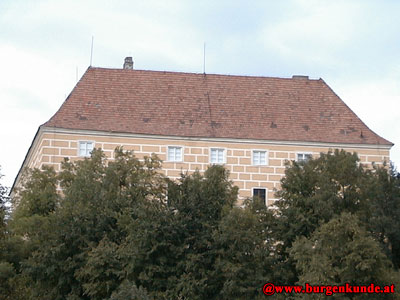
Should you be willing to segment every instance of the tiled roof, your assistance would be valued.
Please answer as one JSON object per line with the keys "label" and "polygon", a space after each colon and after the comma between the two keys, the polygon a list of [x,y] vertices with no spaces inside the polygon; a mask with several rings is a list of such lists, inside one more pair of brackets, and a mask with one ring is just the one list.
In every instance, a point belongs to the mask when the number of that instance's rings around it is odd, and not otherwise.
{"label": "tiled roof", "polygon": [[96,68],[91,67],[86,72],[58,111],[44,126],[52,127],[154,135],[268,140],[291,141],[392,145],[392,143],[379,136],[369,129],[329,87],[323,80],[310,80],[306,78],[280,78],[239,76],[152,71]]}

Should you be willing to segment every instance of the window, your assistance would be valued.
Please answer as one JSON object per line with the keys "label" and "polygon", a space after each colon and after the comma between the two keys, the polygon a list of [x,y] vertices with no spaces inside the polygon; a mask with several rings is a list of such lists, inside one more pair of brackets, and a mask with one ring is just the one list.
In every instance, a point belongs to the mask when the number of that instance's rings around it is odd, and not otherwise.
{"label": "window", "polygon": [[225,149],[213,148],[211,148],[210,151],[210,162],[214,164],[221,164],[225,163]]}
{"label": "window", "polygon": [[263,151],[255,150],[253,152],[253,161],[252,159],[253,165],[267,165],[267,151]]}
{"label": "window", "polygon": [[253,191],[253,197],[254,197],[258,198],[261,202],[262,203],[266,205],[266,189],[264,188],[254,188]]}
{"label": "window", "polygon": [[312,158],[312,154],[308,153],[297,153],[297,161],[300,162],[305,162]]}
{"label": "window", "polygon": [[84,157],[89,157],[93,149],[94,143],[95,142],[87,141],[80,141],[79,144],[79,156]]}
{"label": "window", "polygon": [[173,146],[169,146],[168,149],[168,161],[177,162],[181,162],[182,160],[182,147]]}

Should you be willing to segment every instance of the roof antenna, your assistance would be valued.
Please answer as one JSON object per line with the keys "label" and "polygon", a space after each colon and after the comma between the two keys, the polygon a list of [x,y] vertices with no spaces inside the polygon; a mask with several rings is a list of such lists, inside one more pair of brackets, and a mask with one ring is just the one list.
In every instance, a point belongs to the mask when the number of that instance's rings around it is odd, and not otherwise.
{"label": "roof antenna", "polygon": [[204,76],[206,73],[205,69],[206,53],[205,54],[206,50],[206,44],[204,41],[203,54],[203,72]]}
{"label": "roof antenna", "polygon": [[76,66],[76,82],[78,82],[78,66]]}
{"label": "roof antenna", "polygon": [[203,53],[203,74],[206,75],[206,42],[204,42]]}
{"label": "roof antenna", "polygon": [[92,60],[93,54],[93,50],[94,36],[92,36],[91,50],[90,61],[90,68],[92,65]]}

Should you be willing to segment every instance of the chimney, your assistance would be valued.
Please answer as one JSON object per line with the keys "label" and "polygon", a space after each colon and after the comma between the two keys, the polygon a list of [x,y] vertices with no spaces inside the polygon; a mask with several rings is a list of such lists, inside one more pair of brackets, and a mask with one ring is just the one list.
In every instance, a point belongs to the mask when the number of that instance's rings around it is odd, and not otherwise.
{"label": "chimney", "polygon": [[133,62],[132,57],[126,57],[123,65],[123,69],[127,69],[132,70],[133,68]]}
{"label": "chimney", "polygon": [[301,75],[294,75],[293,74],[292,79],[303,80],[308,80],[309,78],[309,76]]}

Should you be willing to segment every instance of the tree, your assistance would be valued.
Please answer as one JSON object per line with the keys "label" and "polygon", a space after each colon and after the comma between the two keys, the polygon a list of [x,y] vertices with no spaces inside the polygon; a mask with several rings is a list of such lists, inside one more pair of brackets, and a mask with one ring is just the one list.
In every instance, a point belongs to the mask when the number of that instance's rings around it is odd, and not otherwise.
{"label": "tree", "polygon": [[280,241],[277,254],[280,261],[282,273],[279,282],[284,283],[295,283],[298,279],[294,263],[289,253],[293,242],[299,237],[309,238],[319,227],[345,212],[355,215],[366,229],[379,241],[396,267],[399,267],[399,257],[400,199],[400,181],[395,172],[391,171],[385,166],[381,167],[367,168],[360,164],[357,155],[343,151],[335,150],[335,152],[321,153],[320,157],[306,162],[291,162],[287,166],[281,189],[277,194],[280,198],[276,203],[277,209],[277,227],[274,231],[276,239]]}
{"label": "tree", "polygon": [[105,263],[104,259],[110,259],[113,264],[117,258],[106,256],[110,253],[115,253],[112,249],[117,247],[125,237],[126,233],[120,223],[125,215],[134,219],[138,216],[137,208],[141,202],[151,201],[159,198],[163,191],[164,179],[157,171],[160,165],[159,160],[155,157],[147,157],[141,162],[129,152],[124,152],[118,148],[115,153],[115,161],[107,162],[103,153],[97,150],[92,152],[91,158],[73,163],[65,161],[63,165],[63,170],[59,176],[64,195],[59,207],[56,212],[53,227],[52,236],[40,252],[34,253],[27,263],[29,273],[42,285],[42,289],[54,299],[67,296],[83,299],[103,299],[109,297],[114,289],[118,287],[121,281],[117,275],[106,269],[103,274],[98,275],[101,270],[95,268],[97,262]]}
{"label": "tree", "polygon": [[[11,289],[9,280],[15,275],[15,271],[13,265],[7,261],[5,255],[7,250],[6,241],[7,230],[6,225],[6,217],[7,209],[6,204],[8,199],[7,196],[7,188],[0,183],[0,295],[4,295],[4,299],[7,299],[10,289]],[[3,176],[0,173],[0,180]]]}
{"label": "tree", "polygon": [[[6,217],[7,209],[6,205],[8,201],[8,197],[7,195],[8,191],[7,188],[0,183],[0,240],[4,239],[5,232],[6,228]],[[0,172],[0,181],[3,176]],[[0,166],[0,170],[1,172],[1,168]]]}
{"label": "tree", "polygon": [[144,202],[139,210],[141,214],[137,219],[131,219],[131,223],[128,227],[129,233],[123,248],[127,256],[128,273],[129,279],[146,288],[150,295],[157,299],[214,299],[220,284],[213,276],[216,254],[213,248],[213,233],[217,228],[226,211],[231,210],[237,196],[237,190],[229,180],[228,172],[221,166],[213,166],[207,170],[203,177],[198,171],[191,175],[182,175],[180,182],[168,182],[168,199],[167,203],[153,202]]}
{"label": "tree", "polygon": [[[356,155],[338,151],[321,155],[318,159],[288,165],[275,211],[265,208],[255,199],[246,201],[244,207],[236,207],[237,189],[229,179],[229,172],[222,166],[210,166],[205,173],[183,174],[178,181],[171,181],[160,173],[161,162],[155,155],[139,160],[130,152],[116,149],[114,161],[108,161],[100,150],[93,151],[91,157],[77,162],[64,161],[61,172],[57,174],[50,168],[29,171],[10,220],[6,222],[4,250],[0,255],[0,277],[6,278],[3,290],[14,292],[6,294],[7,299],[57,300],[62,299],[98,300],[111,299],[259,299],[263,283],[269,281],[278,284],[287,284],[309,280],[328,282],[387,280],[383,273],[398,275],[391,268],[385,254],[394,262],[398,260],[399,179],[396,172],[389,173],[384,167],[366,170],[360,166]],[[326,268],[325,274],[318,265],[317,256]]]}
{"label": "tree", "polygon": [[238,190],[229,179],[229,173],[223,166],[212,166],[204,173],[204,177],[197,172],[190,176],[183,176],[181,182],[176,185],[172,185],[169,191],[169,200],[170,206],[176,210],[176,218],[182,229],[183,237],[184,261],[178,264],[181,273],[178,287],[186,298],[193,299],[214,299],[219,287],[220,283],[211,276],[216,257],[214,252],[212,251],[214,242],[213,233],[218,227],[224,215],[226,210],[231,210],[237,199]]}
{"label": "tree", "polygon": [[281,181],[281,190],[276,193],[279,199],[276,203],[277,209],[277,226],[274,231],[278,240],[278,255],[281,262],[280,268],[281,270],[278,281],[282,284],[293,284],[297,281],[297,277],[294,263],[289,256],[289,250],[296,238],[300,236],[309,237],[319,226],[345,211],[353,213],[368,211],[365,195],[361,192],[365,190],[366,172],[360,164],[357,155],[343,151],[335,150],[335,152],[321,153],[320,157],[306,162],[297,162],[293,161],[287,164],[284,177]]}
{"label": "tree", "polygon": [[[8,189],[0,183],[0,250],[3,250],[5,237],[6,237],[6,217],[8,209],[7,208],[8,199],[7,192],[8,194]],[[0,181],[3,176],[0,172]],[[0,251],[1,254],[4,251]],[[1,172],[1,168],[0,166],[0,170]]]}
{"label": "tree", "polygon": [[357,155],[343,151],[335,150],[335,153],[330,152],[326,154],[322,153],[319,158],[310,160],[306,163],[302,162],[293,162],[287,168],[281,183],[281,189],[277,194],[280,199],[275,203],[279,210],[279,219],[281,227],[280,233],[286,247],[290,247],[297,236],[302,236],[309,237],[313,232],[317,228],[323,223],[327,222],[335,216],[339,215],[344,211],[353,213],[366,211],[368,205],[365,195],[366,172],[360,164]]}
{"label": "tree", "polygon": [[[166,179],[158,171],[161,162],[155,157],[149,157],[140,162],[130,153],[117,148],[114,161],[106,162],[102,151],[93,151],[91,158],[73,163],[65,160],[60,174],[56,175],[51,169],[33,170],[20,195],[20,204],[14,214],[13,227],[30,246],[30,254],[23,264],[23,274],[34,282],[34,297],[45,299],[106,299],[119,293],[122,282],[129,282],[147,290],[149,295],[161,300],[182,297],[195,299],[214,298],[223,283],[214,280],[217,276],[214,265],[219,253],[212,247],[215,233],[222,219],[232,208],[237,196],[237,188],[232,186],[227,172],[222,166],[215,166],[206,171],[203,177],[198,173],[183,176],[180,182],[168,182],[168,202],[166,198]],[[39,235],[37,230],[24,224],[40,224],[40,230],[46,229],[45,234]],[[62,194],[56,193],[57,184],[64,190]]]}
{"label": "tree", "polygon": [[138,288],[135,284],[128,281],[123,281],[116,291],[115,290],[111,296],[110,300],[150,300],[153,299],[149,297],[145,289],[141,287]]}
{"label": "tree", "polygon": [[396,268],[400,269],[400,177],[393,165],[389,168],[385,167],[375,167],[373,175],[370,179],[370,187],[369,192],[371,200],[371,216],[366,223],[368,230],[373,233],[382,246]]}
{"label": "tree", "polygon": [[[0,300],[9,300],[30,299],[30,290],[27,278],[20,276],[21,262],[26,256],[27,252],[28,252],[22,240],[13,234],[10,228],[10,210],[9,212],[10,204],[8,194],[8,189],[0,183],[0,219],[1,217],[0,231]],[[0,180],[2,176],[0,173]]]}
{"label": "tree", "polygon": [[272,226],[274,218],[270,210],[265,207],[257,207],[256,203],[249,201],[245,208],[234,208],[227,213],[222,219],[218,227],[214,232],[214,242],[213,247],[217,255],[215,263],[215,271],[214,275],[221,283],[216,299],[254,299],[258,296],[263,296],[261,288],[266,282],[274,282],[273,271],[275,263],[274,246],[275,242],[272,237]]}
{"label": "tree", "polygon": [[[347,283],[351,285],[367,285],[372,284],[383,286],[397,283],[396,276],[392,268],[391,262],[382,252],[379,244],[367,231],[360,223],[357,217],[349,213],[344,213],[322,225],[307,238],[303,236],[296,239],[290,251],[290,255],[296,261],[296,268],[299,272],[299,284],[304,285],[307,283],[311,285],[344,285]],[[371,299],[371,295],[365,293],[360,295],[354,294],[347,294],[347,298],[342,294],[335,294],[331,296],[336,299]],[[394,295],[373,295],[374,299],[399,299]],[[307,298],[321,298],[321,294],[307,295]]]}

